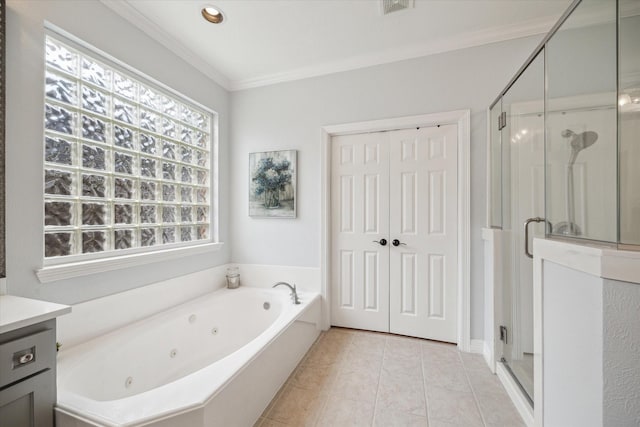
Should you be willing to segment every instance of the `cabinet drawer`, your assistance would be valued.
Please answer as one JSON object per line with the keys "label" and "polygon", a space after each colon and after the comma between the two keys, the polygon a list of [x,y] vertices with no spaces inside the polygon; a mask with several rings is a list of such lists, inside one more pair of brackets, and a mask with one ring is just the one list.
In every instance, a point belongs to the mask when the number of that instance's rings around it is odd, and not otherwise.
{"label": "cabinet drawer", "polygon": [[53,329],[49,329],[38,333],[0,344],[0,388],[33,374],[41,371],[47,368],[52,368],[55,362],[55,335]]}

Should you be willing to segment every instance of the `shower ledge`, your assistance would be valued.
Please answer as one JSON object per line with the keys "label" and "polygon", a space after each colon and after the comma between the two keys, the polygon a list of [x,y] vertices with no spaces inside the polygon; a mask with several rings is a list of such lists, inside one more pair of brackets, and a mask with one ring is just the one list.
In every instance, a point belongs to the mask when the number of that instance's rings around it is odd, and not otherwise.
{"label": "shower ledge", "polygon": [[602,278],[640,284],[640,252],[622,250],[593,244],[580,244],[557,240],[535,238],[533,244],[535,258],[539,258]]}

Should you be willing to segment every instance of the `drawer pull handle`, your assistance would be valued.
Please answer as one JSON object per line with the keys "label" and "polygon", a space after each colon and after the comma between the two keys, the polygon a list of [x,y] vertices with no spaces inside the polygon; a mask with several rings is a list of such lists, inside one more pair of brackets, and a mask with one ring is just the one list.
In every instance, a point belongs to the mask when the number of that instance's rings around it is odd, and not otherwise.
{"label": "drawer pull handle", "polygon": [[33,361],[34,359],[34,354],[32,353],[26,353],[19,358],[19,363],[22,364],[26,364]]}

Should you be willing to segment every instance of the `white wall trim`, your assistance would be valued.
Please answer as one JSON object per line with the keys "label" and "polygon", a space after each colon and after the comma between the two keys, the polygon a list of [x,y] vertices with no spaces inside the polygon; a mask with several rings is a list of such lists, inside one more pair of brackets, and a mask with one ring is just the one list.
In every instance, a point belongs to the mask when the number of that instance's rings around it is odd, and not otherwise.
{"label": "white wall trim", "polygon": [[494,352],[493,354],[491,343],[489,343],[485,341],[482,353],[483,356],[485,361],[489,367],[490,371],[494,374],[496,373],[496,364],[494,360]]}
{"label": "white wall trim", "polygon": [[77,277],[100,273],[175,259],[195,255],[216,252],[220,250],[224,243],[211,243],[199,245],[170,249],[152,252],[147,252],[107,258],[76,262],[58,265],[46,266],[40,269],[36,270],[36,274],[41,283],[47,283]]}
{"label": "white wall trim", "polygon": [[[555,18],[544,17],[516,24],[510,24],[462,34],[443,41],[432,41],[415,46],[408,46],[402,49],[395,49],[317,64],[286,71],[242,79],[235,79],[225,75],[210,63],[202,58],[158,25],[149,19],[128,2],[123,0],[99,0],[107,7],[131,23],[149,36],[157,40],[174,53],[198,69],[227,90],[236,91],[352,70],[416,58],[457,50],[547,33],[555,22]],[[197,13],[198,3],[193,10]]]}
{"label": "white wall trim", "polygon": [[485,349],[483,353],[491,371],[495,373],[498,358],[502,351],[502,342],[497,338],[498,332],[498,325],[502,324],[502,264],[501,260],[502,252],[502,246],[501,238],[502,230],[496,229],[482,228],[482,234],[484,257],[484,306],[485,310],[484,317],[484,333]]}
{"label": "white wall trim", "polygon": [[458,302],[457,341],[459,350],[467,352],[471,351],[470,322],[470,179],[470,110],[457,110],[453,111],[344,124],[324,126],[321,130],[321,228],[320,232],[321,236],[320,260],[322,281],[321,287],[324,300],[323,327],[329,327],[331,318],[330,309],[331,294],[330,277],[331,266],[330,261],[330,221],[331,215],[330,190],[330,151],[332,136],[416,127],[424,127],[449,124],[455,124],[458,128]]}
{"label": "white wall trim", "polygon": [[555,18],[543,18],[517,24],[513,24],[462,34],[444,41],[430,42],[415,46],[410,46],[403,49],[396,49],[365,55],[356,56],[346,59],[338,60],[282,72],[250,78],[230,81],[230,91],[236,91],[270,85],[358,69],[416,58],[504,41],[547,33],[555,22]]}
{"label": "white wall trim", "polygon": [[320,253],[321,261],[320,265],[321,275],[321,294],[323,299],[321,321],[321,326],[323,330],[329,329],[331,322],[331,317],[330,308],[331,304],[330,295],[330,284],[331,270],[330,261],[331,257],[330,253],[331,243],[330,237],[332,232],[331,227],[331,196],[330,192],[331,182],[331,136],[324,127],[321,131],[321,219]]}
{"label": "white wall trim", "polygon": [[498,363],[496,367],[496,373],[511,400],[525,423],[529,427],[533,427],[534,424],[533,409],[527,400],[522,394],[518,386],[515,382],[502,363]]}

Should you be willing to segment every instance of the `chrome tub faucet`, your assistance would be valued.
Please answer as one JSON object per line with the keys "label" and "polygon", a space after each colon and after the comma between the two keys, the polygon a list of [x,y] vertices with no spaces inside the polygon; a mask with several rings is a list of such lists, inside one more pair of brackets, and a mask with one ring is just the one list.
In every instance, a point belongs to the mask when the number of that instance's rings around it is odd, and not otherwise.
{"label": "chrome tub faucet", "polygon": [[300,304],[300,301],[297,294],[296,285],[291,286],[291,285],[285,282],[279,282],[272,286],[274,288],[280,285],[288,286],[291,290],[291,294],[290,294],[293,304]]}

